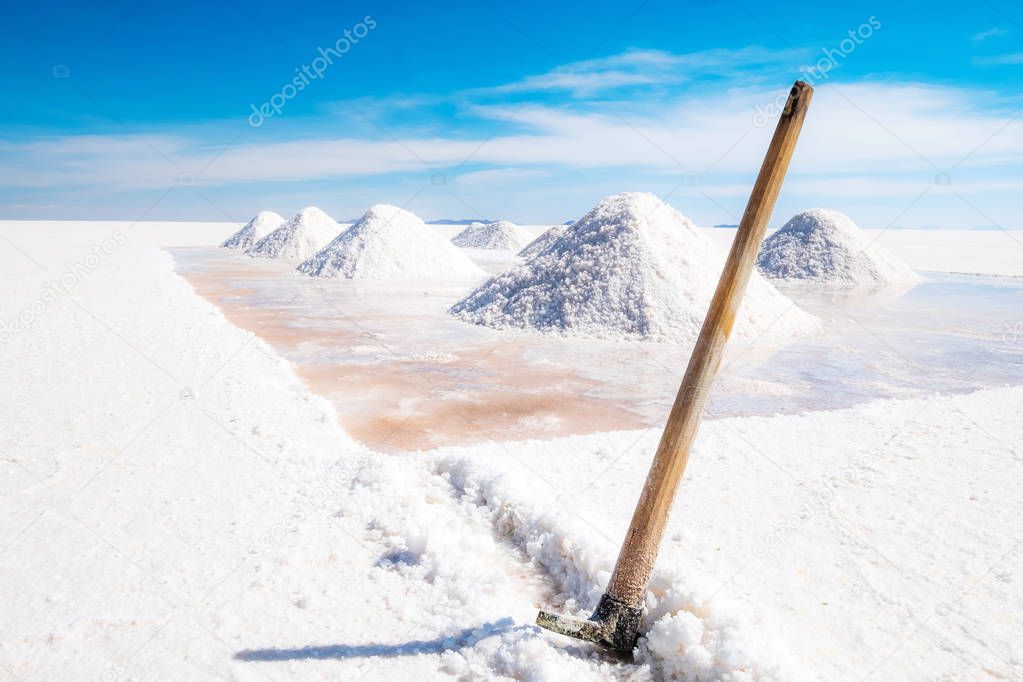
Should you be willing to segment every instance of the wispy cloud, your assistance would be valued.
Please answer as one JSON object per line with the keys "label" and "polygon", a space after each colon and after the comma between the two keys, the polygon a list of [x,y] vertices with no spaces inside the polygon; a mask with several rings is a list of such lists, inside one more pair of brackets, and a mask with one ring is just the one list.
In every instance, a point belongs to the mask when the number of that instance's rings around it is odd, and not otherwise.
{"label": "wispy cloud", "polygon": [[980,43],[990,38],[1003,36],[1009,34],[1009,30],[999,27],[995,27],[976,33],[970,36],[970,40],[975,43]]}
{"label": "wispy cloud", "polygon": [[708,77],[733,78],[741,73],[759,70],[768,66],[798,65],[800,59],[806,57],[807,51],[794,49],[774,50],[753,46],[737,49],[713,49],[684,54],[679,54],[658,50],[629,50],[617,55],[580,61],[564,65],[546,73],[529,76],[517,81],[474,91],[479,94],[493,94],[555,90],[570,91],[575,97],[588,97],[629,86],[676,84]]}
{"label": "wispy cloud", "polygon": [[520,183],[524,181],[548,177],[552,174],[550,170],[537,168],[498,168],[462,173],[456,179],[457,185],[469,187],[492,188]]}
{"label": "wispy cloud", "polygon": [[988,67],[995,66],[1016,65],[1023,64],[1023,52],[1015,52],[989,56],[980,56],[972,58],[971,63],[976,66]]}

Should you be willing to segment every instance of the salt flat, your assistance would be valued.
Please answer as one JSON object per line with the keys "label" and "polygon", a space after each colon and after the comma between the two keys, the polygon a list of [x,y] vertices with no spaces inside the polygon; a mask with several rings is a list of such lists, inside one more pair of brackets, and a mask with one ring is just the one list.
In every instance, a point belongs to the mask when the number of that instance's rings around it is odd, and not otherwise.
{"label": "salt flat", "polygon": [[[1014,679],[1023,676],[1019,529],[1023,388],[1004,379],[962,394],[945,388],[901,399],[867,400],[843,409],[709,419],[682,488],[648,600],[648,632],[634,663],[611,659],[540,631],[531,624],[538,604],[586,613],[602,590],[658,434],[649,428],[381,455],[345,433],[330,402],[312,393],[267,342],[233,325],[178,276],[166,247],[215,245],[232,231],[224,224],[0,222],[0,320],[4,321],[0,448],[4,475],[0,522],[0,668],[14,679],[460,679],[647,679],[674,676],[707,679]],[[1021,276],[1023,261],[1005,232],[887,232],[884,245],[918,269]],[[1009,289],[1003,305],[1002,362],[1012,362],[1022,344]],[[948,379],[969,384],[990,358],[982,355],[948,363]]]}

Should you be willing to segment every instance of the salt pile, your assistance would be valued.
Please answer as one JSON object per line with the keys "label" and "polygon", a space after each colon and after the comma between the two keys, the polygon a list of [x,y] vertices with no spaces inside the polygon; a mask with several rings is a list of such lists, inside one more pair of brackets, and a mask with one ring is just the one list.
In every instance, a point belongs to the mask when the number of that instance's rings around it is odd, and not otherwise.
{"label": "salt pile", "polygon": [[875,243],[847,216],[836,211],[824,209],[810,209],[794,216],[780,229],[764,242],[757,259],[758,269],[769,278],[783,280],[802,280],[835,287],[877,287],[912,284],[922,280],[915,272],[887,250]]}
{"label": "salt pile", "polygon": [[379,204],[372,207],[353,225],[320,251],[300,265],[297,270],[310,275],[324,277],[340,276],[351,279],[426,279],[475,278],[484,274],[469,258],[441,236],[429,228],[414,214],[394,206]]}
{"label": "salt pile", "polygon": [[532,241],[531,235],[519,226],[507,221],[498,221],[487,223],[473,222],[451,240],[454,245],[464,248],[517,250],[522,248]]}
{"label": "salt pile", "polygon": [[564,235],[568,228],[566,225],[557,225],[547,230],[521,250],[517,255],[527,259],[533,258],[559,239]]}
{"label": "salt pile", "polygon": [[[492,278],[450,309],[453,315],[471,323],[498,328],[521,328],[559,334],[617,340],[636,339],[689,344],[696,339],[715,288],[725,256],[681,214],[649,193],[625,193],[605,198],[546,250],[524,264]],[[818,329],[817,319],[800,310],[761,277],[754,272],[736,323],[735,336],[750,338],[766,333],[777,338],[809,333]]]}
{"label": "salt pile", "polygon": [[321,210],[315,207],[307,207],[299,212],[283,225],[256,242],[247,252],[251,257],[280,258],[292,261],[303,261],[319,251],[338,235],[341,226]]}
{"label": "salt pile", "polygon": [[223,242],[221,246],[230,249],[247,249],[265,236],[279,227],[284,223],[284,219],[276,213],[271,211],[261,211],[241,229]]}

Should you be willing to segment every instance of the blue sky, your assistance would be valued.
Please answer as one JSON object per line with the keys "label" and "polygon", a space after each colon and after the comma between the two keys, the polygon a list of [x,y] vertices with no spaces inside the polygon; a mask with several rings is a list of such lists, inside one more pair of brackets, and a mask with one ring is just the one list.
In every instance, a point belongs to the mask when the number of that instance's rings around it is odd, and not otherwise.
{"label": "blue sky", "polygon": [[239,0],[163,4],[145,0],[84,7],[45,2],[5,7],[0,17],[3,95],[0,106],[0,218],[39,218],[244,220],[262,208],[289,214],[312,203],[340,218],[356,217],[373,202],[400,204],[428,219],[489,217],[541,223],[575,218],[607,194],[630,189],[656,192],[700,224],[737,223],[774,123],[777,101],[796,77],[810,79],[818,91],[773,223],[811,205],[842,209],[865,227],[1022,227],[1018,197],[1023,189],[1023,7],[1004,0],[804,4],[733,2],[504,3],[488,0],[449,3],[371,2],[243,3]]}

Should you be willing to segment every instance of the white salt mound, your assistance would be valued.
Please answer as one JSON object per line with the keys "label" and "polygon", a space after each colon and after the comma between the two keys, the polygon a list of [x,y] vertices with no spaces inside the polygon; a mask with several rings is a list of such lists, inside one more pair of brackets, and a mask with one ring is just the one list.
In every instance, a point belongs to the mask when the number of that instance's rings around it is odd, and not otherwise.
{"label": "white salt mound", "polygon": [[557,225],[547,230],[523,248],[517,255],[524,258],[529,259],[533,258],[559,239],[564,235],[568,228],[566,225]]}
{"label": "white salt mound", "polygon": [[448,241],[425,225],[422,220],[412,213],[394,206],[379,204],[370,208],[359,220],[320,251],[300,265],[297,270],[310,275],[321,277],[339,276],[351,279],[441,279],[478,278],[484,273],[471,260]]}
{"label": "white salt mound", "polygon": [[303,209],[283,225],[255,243],[247,252],[251,257],[279,258],[295,262],[301,262],[315,254],[334,239],[341,230],[341,226],[324,212],[316,207],[308,207]]}
{"label": "white salt mound", "polygon": [[[492,278],[453,307],[450,312],[464,321],[496,328],[518,328],[558,334],[617,340],[634,339],[691,344],[698,334],[717,283],[725,256],[680,213],[649,193],[626,193],[606,198],[567,230],[564,235],[532,260]],[[757,273],[753,273],[735,328],[735,337],[752,338],[764,333],[775,338],[812,333],[819,328],[817,319],[796,307]]]}
{"label": "white salt mound", "polygon": [[284,223],[284,219],[276,213],[271,211],[261,211],[243,227],[222,243],[222,247],[233,249],[247,249],[265,236],[279,227]]}
{"label": "white salt mound", "polygon": [[529,244],[532,239],[529,233],[517,225],[507,221],[498,221],[487,223],[473,222],[451,240],[454,245],[463,248],[518,250]]}
{"label": "white salt mound", "polygon": [[757,261],[758,269],[767,277],[780,280],[802,280],[833,287],[878,287],[911,284],[921,281],[920,277],[910,268],[887,250],[875,243],[847,216],[836,211],[824,209],[810,209],[794,216],[781,228],[763,243]]}

